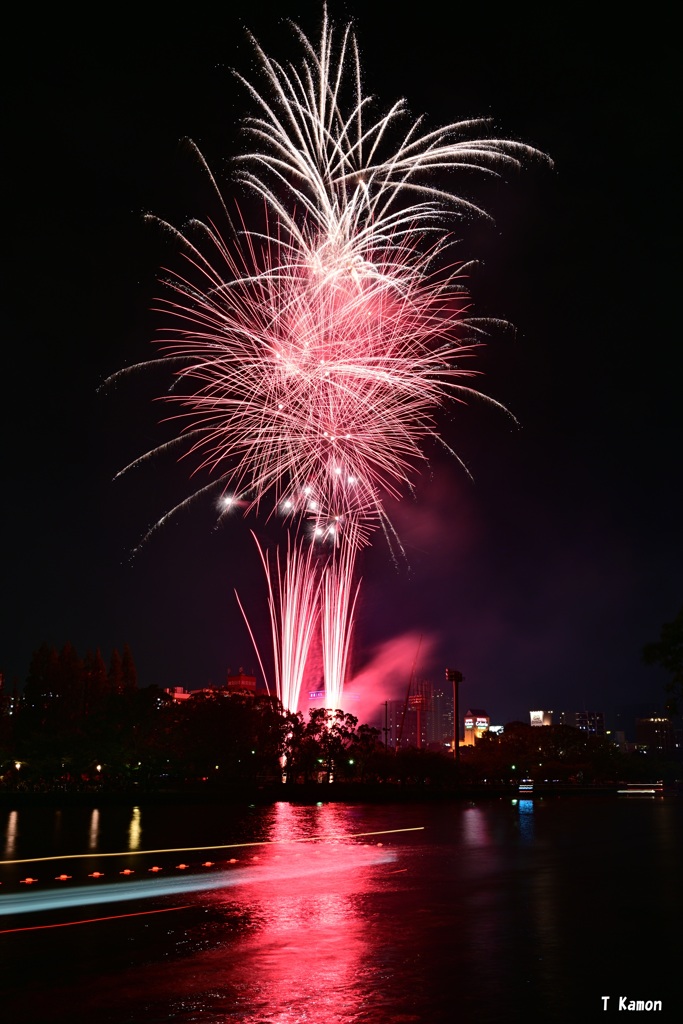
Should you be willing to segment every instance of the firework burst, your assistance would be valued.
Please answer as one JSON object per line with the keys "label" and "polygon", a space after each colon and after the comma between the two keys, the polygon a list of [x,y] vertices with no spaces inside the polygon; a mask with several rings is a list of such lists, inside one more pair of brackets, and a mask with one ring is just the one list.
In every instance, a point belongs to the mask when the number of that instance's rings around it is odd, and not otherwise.
{"label": "firework burst", "polygon": [[300,66],[284,68],[264,54],[254,39],[269,95],[241,79],[261,112],[245,121],[246,132],[258,147],[240,157],[240,179],[261,197],[268,212],[262,232],[240,227],[228,243],[212,223],[193,222],[183,233],[167,225],[181,243],[187,271],[171,274],[162,308],[172,319],[160,342],[161,358],[175,366],[178,379],[167,400],[178,406],[182,440],[223,493],[240,495],[248,506],[308,517],[319,530],[340,516],[353,514],[361,544],[384,517],[383,496],[399,497],[424,459],[423,442],[428,436],[443,443],[433,416],[444,401],[483,395],[466,383],[476,372],[462,364],[481,341],[483,325],[467,316],[466,266],[444,265],[450,237],[443,216],[449,211],[484,212],[453,192],[427,183],[427,175],[464,169],[497,175],[540,153],[516,141],[471,137],[488,122],[471,119],[424,133],[420,119],[408,123],[404,100],[376,119],[368,118],[373,98],[363,95],[357,46],[349,26],[337,45],[325,11],[318,48],[294,25],[305,54]]}
{"label": "firework burst", "polygon": [[389,529],[384,500],[403,494],[423,460],[425,439],[442,442],[434,415],[445,402],[481,395],[468,383],[475,372],[462,364],[481,341],[482,324],[468,316],[467,267],[455,265],[445,251],[451,243],[446,214],[486,214],[470,201],[433,182],[458,169],[497,176],[542,153],[512,140],[475,136],[490,127],[485,120],[468,120],[425,132],[421,119],[409,120],[404,100],[373,116],[373,99],[363,94],[358,49],[350,25],[337,37],[325,13],[318,47],[294,26],[304,52],[300,65],[283,67],[255,45],[267,91],[241,78],[258,111],[243,124],[253,147],[239,159],[238,178],[265,203],[264,229],[256,231],[243,224],[226,241],[214,224],[195,221],[183,232],[173,229],[185,259],[184,272],[171,274],[161,307],[171,323],[160,340],[161,357],[174,367],[178,380],[166,400],[176,405],[181,440],[226,498],[253,509],[309,522],[312,536],[333,541],[327,562],[317,561],[297,530],[273,568],[266,553],[258,547],[268,583],[278,696],[288,710],[296,710],[311,639],[320,617],[328,706],[340,707],[358,588],[352,584],[357,551],[379,525]]}
{"label": "firework burst", "polygon": [[218,284],[206,265],[200,264],[206,282],[203,291],[177,277],[164,308],[179,325],[160,342],[167,357],[189,362],[178,373],[178,387],[167,399],[181,408],[177,415],[189,440],[188,453],[200,456],[200,466],[218,477],[225,492],[247,495],[249,507],[260,507],[268,496],[268,512],[309,518],[317,532],[352,516],[360,543],[384,516],[383,495],[398,497],[424,455],[420,444],[427,436],[440,440],[432,412],[448,397],[463,398],[475,392],[464,382],[474,374],[459,362],[471,354],[477,342],[458,340],[465,329],[466,297],[453,289],[460,273],[453,271],[446,282],[429,276],[414,277],[415,266],[425,261],[419,254],[402,250],[406,270],[402,279],[392,267],[376,263],[374,275],[317,273],[301,261],[286,261],[290,248],[272,244],[260,254],[251,248],[252,274],[236,276],[237,262],[214,234],[213,242],[232,278]]}
{"label": "firework burst", "polygon": [[[443,209],[455,209],[487,217],[483,210],[452,191],[427,183],[430,171],[464,169],[495,175],[518,167],[531,157],[546,158],[533,148],[510,139],[476,138],[476,132],[491,127],[488,119],[471,119],[424,131],[422,118],[410,120],[405,100],[396,101],[387,112],[373,118],[374,97],[364,95],[358,46],[350,24],[345,29],[338,44],[324,7],[320,41],[317,49],[296,24],[292,26],[306,55],[300,66],[283,66],[266,55],[252,36],[268,88],[267,95],[239,76],[261,113],[245,120],[245,129],[258,147],[239,159],[248,167],[240,173],[242,180],[265,200],[302,250],[325,266],[374,272],[366,252],[384,248],[390,252],[430,230],[443,238]],[[303,218],[291,211],[304,211]]]}

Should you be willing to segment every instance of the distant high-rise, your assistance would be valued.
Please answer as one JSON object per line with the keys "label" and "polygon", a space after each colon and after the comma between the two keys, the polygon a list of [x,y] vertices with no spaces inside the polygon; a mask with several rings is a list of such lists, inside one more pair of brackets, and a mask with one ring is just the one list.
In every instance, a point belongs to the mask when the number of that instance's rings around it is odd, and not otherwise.
{"label": "distant high-rise", "polygon": [[583,732],[589,735],[599,737],[604,737],[605,733],[604,713],[595,711],[576,711],[576,727]]}
{"label": "distant high-rise", "polygon": [[490,725],[490,718],[485,710],[481,709],[469,709],[464,716],[464,746],[474,745],[488,730]]}
{"label": "distant high-rise", "polygon": [[531,727],[538,727],[555,725],[570,726],[576,728],[589,735],[604,736],[605,732],[604,713],[593,711],[578,711],[574,712],[546,710],[534,710],[529,712]]}
{"label": "distant high-rise", "polygon": [[386,710],[387,726],[387,745],[395,750],[409,747],[425,748],[431,745],[445,746],[450,745],[453,733],[453,696],[443,689],[425,681],[419,681],[411,687],[411,692],[407,699],[388,701]]}
{"label": "distant high-rise", "polygon": [[431,712],[428,722],[428,743],[451,747],[453,735],[453,717],[454,713],[453,700],[453,693],[451,687],[434,686],[432,691]]}
{"label": "distant high-rise", "polygon": [[676,748],[675,736],[672,721],[666,717],[637,718],[636,725],[636,747],[647,749],[650,753],[664,755],[673,754]]}

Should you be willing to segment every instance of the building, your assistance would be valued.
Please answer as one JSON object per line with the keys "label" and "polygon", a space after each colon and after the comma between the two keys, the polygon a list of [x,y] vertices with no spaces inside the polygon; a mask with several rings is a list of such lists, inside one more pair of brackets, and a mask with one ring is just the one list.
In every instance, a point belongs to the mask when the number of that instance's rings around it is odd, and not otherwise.
{"label": "building", "polygon": [[452,749],[454,730],[453,726],[454,712],[454,705],[452,688],[448,687],[434,686],[432,690],[431,705],[431,713],[428,719],[427,727],[428,743]]}
{"label": "building", "polygon": [[605,732],[604,713],[593,711],[578,711],[574,712],[546,710],[529,711],[531,727],[538,727],[555,725],[568,726],[576,728],[589,735],[604,736]]}
{"label": "building", "polygon": [[174,687],[170,687],[164,688],[164,692],[170,696],[175,703],[180,703],[188,699],[195,691],[191,691],[181,686],[176,686]]}
{"label": "building", "polygon": [[[306,706],[306,711],[323,708],[331,711],[342,710],[346,713],[354,714],[354,706],[358,704],[360,700],[360,694],[350,692],[343,690],[342,698],[344,705],[344,709],[328,708],[326,701],[326,692],[323,685],[317,689],[308,691],[308,702]],[[300,708],[302,703],[302,698],[299,702]]]}
{"label": "building", "polygon": [[591,736],[601,737],[605,737],[605,732],[604,713],[595,711],[577,711],[575,715],[575,723],[577,728],[584,733]]}
{"label": "building", "polygon": [[228,692],[235,693],[243,693],[253,695],[256,693],[256,676],[251,674],[245,673],[241,666],[237,673],[233,673],[228,669],[225,688]]}
{"label": "building", "polygon": [[635,745],[627,740],[625,733],[623,730],[608,731],[606,733],[606,737],[623,753],[631,753],[636,749]]}
{"label": "building", "polygon": [[[406,704],[405,700],[390,700],[385,703],[386,741],[386,745],[392,749],[398,749],[399,745],[399,739],[402,738],[402,721]],[[401,746],[407,746],[407,743],[402,743]]]}
{"label": "building", "polygon": [[175,703],[181,703],[194,695],[202,693],[238,693],[247,695],[256,696],[257,690],[257,683],[256,676],[245,672],[241,666],[237,673],[233,673],[228,668],[225,686],[221,687],[211,686],[201,688],[194,690],[189,690],[181,686],[170,687],[164,688],[164,692],[170,696]]}
{"label": "building", "polygon": [[422,749],[428,745],[428,730],[430,718],[430,707],[428,694],[424,692],[412,693],[407,699],[387,701],[387,745],[397,750],[411,747]]}
{"label": "building", "polygon": [[461,745],[468,746],[473,745],[489,730],[490,724],[490,718],[485,710],[481,709],[471,709],[466,712],[463,720],[464,728],[464,739]]}
{"label": "building", "polygon": [[411,686],[411,693],[402,700],[392,700],[385,702],[381,709],[383,725],[386,729],[386,742],[388,747],[393,749],[439,747],[452,747],[453,727],[453,698],[451,693],[426,681],[419,681]]}
{"label": "building", "polygon": [[673,754],[676,749],[676,743],[673,725],[670,719],[666,717],[651,717],[649,718],[641,718],[636,720],[636,748],[649,751],[649,753],[668,756]]}

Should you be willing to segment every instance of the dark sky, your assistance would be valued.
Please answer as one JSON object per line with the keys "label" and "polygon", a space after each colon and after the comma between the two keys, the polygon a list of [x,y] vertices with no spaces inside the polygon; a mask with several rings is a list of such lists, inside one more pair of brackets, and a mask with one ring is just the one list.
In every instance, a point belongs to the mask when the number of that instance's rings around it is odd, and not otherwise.
{"label": "dark sky", "polygon": [[[481,389],[511,409],[521,426],[484,405],[452,409],[439,422],[473,477],[436,449],[410,497],[391,513],[409,558],[397,568],[380,536],[364,556],[354,669],[387,666],[387,696],[404,689],[421,636],[417,675],[440,682],[447,664],[463,670],[462,700],[487,709],[495,722],[527,717],[530,707],[605,709],[613,726],[662,701],[663,673],[642,667],[639,653],[683,602],[682,460],[683,414],[674,248],[678,177],[674,182],[674,27],[664,21],[606,24],[550,8],[540,15],[511,7],[501,19],[489,5],[458,6],[446,21],[435,4],[417,5],[411,18],[381,0],[371,5],[348,3],[330,9],[338,23],[356,15],[367,89],[388,105],[401,95],[432,124],[490,115],[501,135],[531,143],[551,155],[555,169],[534,166],[494,187],[468,179],[469,195],[485,204],[496,220],[462,224],[459,256],[482,261],[471,282],[475,311],[514,322],[518,334],[493,334],[479,360]],[[230,178],[230,158],[244,146],[238,120],[253,109],[230,69],[254,76],[256,63],[244,28],[251,28],[270,54],[287,59],[297,55],[281,13],[291,14],[311,36],[319,30],[319,3],[271,4],[234,5],[220,18],[201,5],[146,21],[76,22],[70,14],[19,26],[6,63],[6,146],[10,180],[3,193],[9,286],[3,317],[2,573],[4,602],[0,664],[8,682],[25,677],[32,652],[42,641],[110,651],[128,641],[144,684],[202,686],[255,659],[232,593],[237,586],[265,643],[264,583],[248,527],[275,541],[278,530],[236,517],[217,529],[210,501],[179,516],[130,557],[148,526],[201,482],[168,456],[114,482],[116,471],[169,435],[158,423],[169,375],[156,369],[99,392],[102,381],[118,368],[152,357],[158,267],[178,259],[168,239],[143,219],[149,210],[176,223],[213,212],[211,189],[182,139],[195,139],[231,199],[245,200]]]}

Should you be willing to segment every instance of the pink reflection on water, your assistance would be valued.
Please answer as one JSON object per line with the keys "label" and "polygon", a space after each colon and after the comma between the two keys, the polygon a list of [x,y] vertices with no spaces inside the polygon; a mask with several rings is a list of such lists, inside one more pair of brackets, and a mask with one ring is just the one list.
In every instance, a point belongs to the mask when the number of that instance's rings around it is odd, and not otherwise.
{"label": "pink reflection on water", "polygon": [[464,809],[462,820],[462,838],[467,846],[478,847],[485,847],[492,845],[492,839],[490,832],[486,814],[480,807],[473,806]]}
{"label": "pink reflection on water", "polygon": [[[324,1024],[344,1024],[358,1018],[363,998],[363,986],[358,983],[372,954],[373,927],[363,912],[363,897],[377,887],[376,872],[384,874],[393,855],[373,840],[348,841],[337,838],[350,831],[348,809],[335,805],[312,808],[280,803],[273,807],[268,838],[276,844],[256,848],[253,880],[220,896],[248,923],[248,930],[230,956],[239,958],[239,989],[246,989],[244,1024],[293,1024],[304,1020]],[[291,841],[310,835],[329,837],[308,843]]]}

